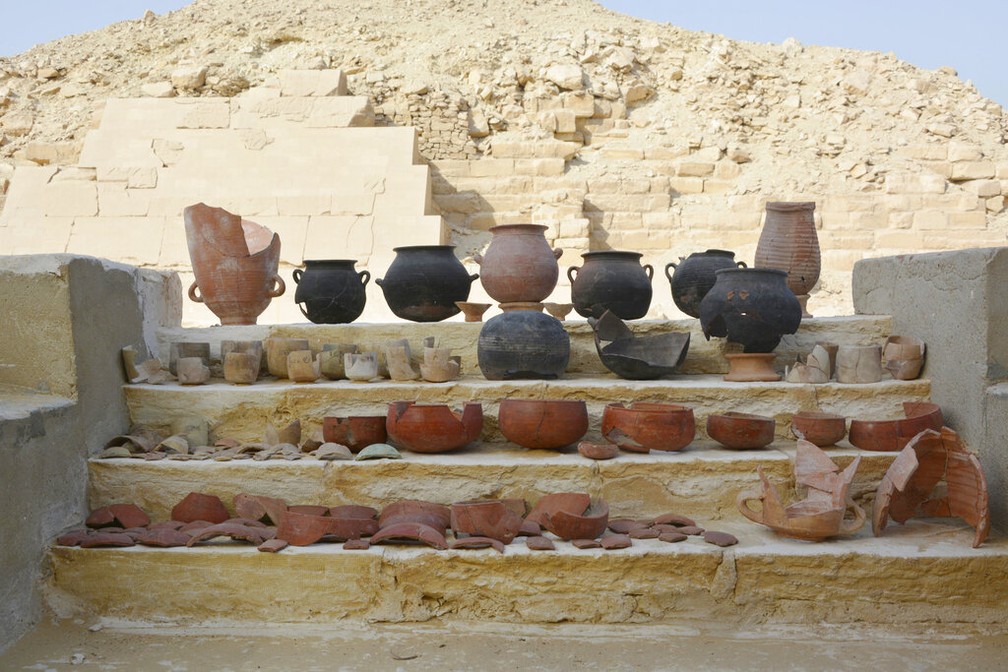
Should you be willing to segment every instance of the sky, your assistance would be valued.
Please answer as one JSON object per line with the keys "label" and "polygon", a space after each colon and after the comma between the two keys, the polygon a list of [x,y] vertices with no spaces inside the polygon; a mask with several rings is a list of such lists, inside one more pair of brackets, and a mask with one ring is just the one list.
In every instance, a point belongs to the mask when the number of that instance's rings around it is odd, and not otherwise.
{"label": "sky", "polygon": [[[618,12],[691,29],[719,33],[738,40],[779,43],[791,36],[804,44],[893,52],[900,58],[926,70],[949,65],[965,80],[971,80],[981,93],[1008,108],[1008,70],[1002,44],[1008,24],[1008,0],[843,0],[720,0],[716,3],[681,0],[600,0],[603,5]],[[0,30],[0,55],[16,55],[36,44],[50,41],[66,35],[94,30],[117,21],[140,18],[148,8],[159,14],[187,5],[189,0],[35,0],[31,2],[4,0]]]}

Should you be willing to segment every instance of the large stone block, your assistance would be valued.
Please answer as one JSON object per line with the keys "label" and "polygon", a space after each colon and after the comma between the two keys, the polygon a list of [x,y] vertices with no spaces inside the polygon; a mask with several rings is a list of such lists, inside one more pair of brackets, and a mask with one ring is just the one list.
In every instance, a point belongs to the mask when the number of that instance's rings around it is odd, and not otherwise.
{"label": "large stone block", "polygon": [[154,266],[158,263],[166,219],[162,217],[151,217],[75,217],[67,247],[67,253],[90,255],[109,258],[133,264]]}
{"label": "large stone block", "polygon": [[342,70],[280,70],[278,74],[280,95],[284,97],[327,96],[347,96],[347,81],[346,76]]}

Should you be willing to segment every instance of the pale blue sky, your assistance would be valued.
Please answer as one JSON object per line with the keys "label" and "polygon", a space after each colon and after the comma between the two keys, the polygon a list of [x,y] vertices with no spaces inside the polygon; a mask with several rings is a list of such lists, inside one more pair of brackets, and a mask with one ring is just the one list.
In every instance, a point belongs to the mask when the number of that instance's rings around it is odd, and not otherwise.
{"label": "pale blue sky", "polygon": [[[927,70],[946,65],[955,68],[963,79],[972,80],[982,94],[1008,106],[1008,67],[1002,46],[1008,25],[1008,0],[845,0],[720,0],[716,3],[681,0],[602,0],[601,4],[616,11],[690,29],[721,33],[735,39],[779,43],[791,36],[803,43],[893,52],[899,57]],[[160,14],[189,4],[187,0],[36,0],[32,2],[5,0],[0,23],[0,55],[15,55],[37,44],[71,34],[97,29],[114,22],[141,17],[148,8]]]}

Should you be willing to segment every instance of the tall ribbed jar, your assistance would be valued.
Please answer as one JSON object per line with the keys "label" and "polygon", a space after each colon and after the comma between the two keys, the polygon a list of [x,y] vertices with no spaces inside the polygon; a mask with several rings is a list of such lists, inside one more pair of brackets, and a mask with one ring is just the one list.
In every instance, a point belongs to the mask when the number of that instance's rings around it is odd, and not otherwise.
{"label": "tall ribbed jar", "polygon": [[755,253],[755,267],[780,269],[788,273],[787,285],[800,300],[808,295],[819,279],[821,267],[820,250],[814,220],[815,202],[767,202],[765,222]]}

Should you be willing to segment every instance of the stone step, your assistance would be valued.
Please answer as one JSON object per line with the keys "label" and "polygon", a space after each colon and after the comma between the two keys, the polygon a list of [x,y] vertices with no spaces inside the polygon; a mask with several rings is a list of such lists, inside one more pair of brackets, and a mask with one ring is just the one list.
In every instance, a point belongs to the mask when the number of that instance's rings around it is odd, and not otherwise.
{"label": "stone step", "polygon": [[503,441],[496,424],[499,402],[503,398],[565,399],[586,401],[589,415],[589,440],[599,440],[601,418],[605,405],[612,402],[652,401],[687,405],[693,409],[699,438],[706,438],[705,420],[712,413],[739,411],[774,417],[777,421],[777,437],[789,437],[790,417],[797,411],[823,410],[852,418],[883,419],[903,417],[902,401],[928,401],[930,394],[929,380],[900,381],[890,380],[869,384],[728,383],[715,375],[680,376],[674,379],[651,381],[629,381],[613,377],[574,375],[552,381],[531,380],[491,381],[471,375],[448,383],[403,382],[386,380],[364,383],[329,381],[302,384],[275,380],[261,381],[244,387],[221,382],[186,387],[173,382],[158,385],[138,384],[123,386],[132,422],[167,433],[196,419],[208,423],[211,440],[227,437],[245,441],[261,441],[268,422],[279,426],[297,419],[302,423],[303,436],[310,436],[328,415],[386,415],[389,403],[398,400],[459,405],[466,401],[483,403],[483,441]]}
{"label": "stone step", "polygon": [[[136,503],[157,520],[169,518],[172,507],[193,490],[218,496],[231,508],[234,496],[241,492],[282,498],[290,504],[362,504],[379,508],[397,499],[420,499],[443,503],[486,498],[521,498],[532,504],[542,495],[553,492],[587,492],[607,500],[613,517],[651,517],[672,511],[704,519],[742,520],[735,503],[739,492],[758,487],[757,465],[776,483],[792,483],[794,441],[779,440],[763,451],[734,451],[723,449],[709,441],[698,441],[681,452],[624,453],[610,461],[592,461],[573,452],[531,451],[504,444],[479,444],[457,453],[434,455],[403,452],[403,460],[321,462],[313,458],[294,461],[266,460],[198,461],[123,459],[92,459],[89,463],[89,508],[124,502]],[[863,458],[850,494],[860,500],[873,493],[896,454],[861,451],[847,445],[827,450],[837,464],[844,467],[856,456]]]}
{"label": "stone step", "polygon": [[880,539],[863,530],[853,537],[815,544],[783,539],[756,525],[725,523],[711,526],[737,535],[740,544],[722,550],[693,537],[676,545],[644,539],[621,551],[581,550],[559,541],[555,552],[530,552],[519,540],[504,551],[435,551],[424,547],[378,546],[366,551],[344,551],[339,544],[291,548],[274,555],[230,542],[194,549],[86,549],[57,547],[50,551],[49,601],[107,617],[158,623],[262,622],[289,623],[352,621],[383,622],[461,621],[465,622],[663,624],[694,621],[734,624],[874,623],[878,625],[936,623],[983,624],[999,628],[1008,598],[1008,582],[991,579],[1008,573],[1008,541],[994,537],[978,549],[971,549],[972,529],[944,520],[912,520],[905,526],[894,526]]}
{"label": "stone step", "polygon": [[[307,338],[316,350],[326,343],[355,343],[364,351],[377,350],[386,341],[406,338],[418,352],[424,337],[434,337],[442,347],[450,347],[462,358],[463,373],[478,373],[476,346],[482,323],[465,323],[460,315],[447,321],[434,323],[418,323],[395,320],[387,323],[355,323],[342,325],[285,324],[191,328],[163,328],[158,331],[159,355],[166,363],[172,341],[210,341],[212,356],[219,356],[221,340],[253,340],[274,336]],[[888,316],[860,315],[803,319],[797,334],[785,336],[775,351],[777,368],[782,371],[784,366],[793,364],[798,355],[807,355],[817,341],[829,341],[842,345],[881,344],[892,332],[892,319]],[[672,332],[691,332],[690,347],[681,369],[683,374],[726,373],[725,339],[705,340],[697,319],[675,320],[636,320],[628,324],[637,334],[656,334]],[[563,324],[571,339],[571,356],[567,373],[610,374],[597,355],[592,328],[574,312]],[[369,303],[384,302],[379,288],[375,287],[369,294]],[[384,277],[385,268],[370,270],[374,278]],[[488,320],[499,311],[494,306],[483,316]],[[292,293],[293,281],[288,284],[288,293]],[[291,295],[277,300],[293,300]],[[483,289],[474,283],[474,291]],[[484,299],[470,297],[476,302]]]}

